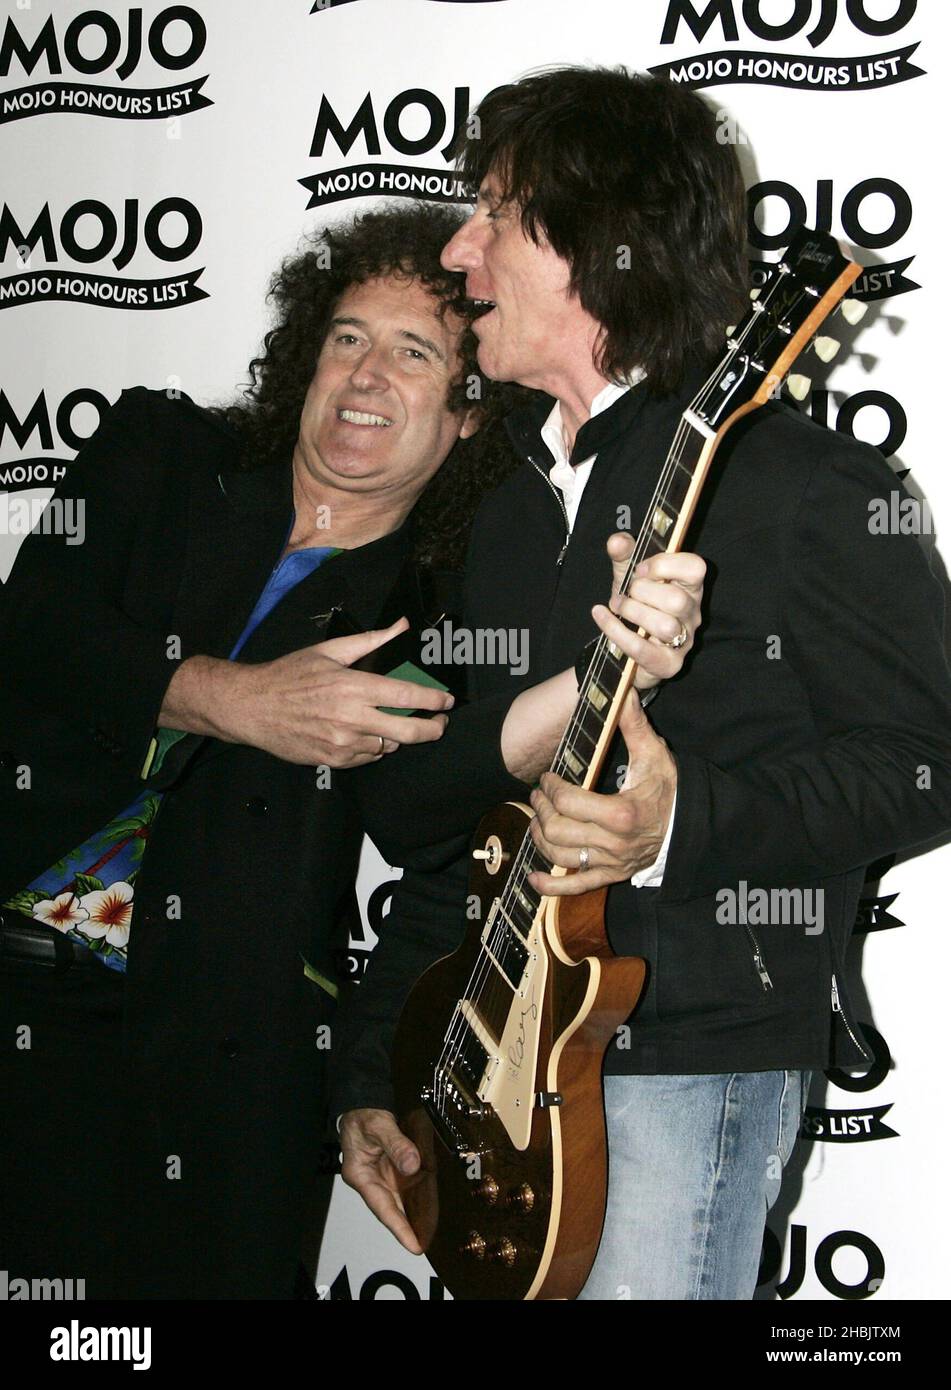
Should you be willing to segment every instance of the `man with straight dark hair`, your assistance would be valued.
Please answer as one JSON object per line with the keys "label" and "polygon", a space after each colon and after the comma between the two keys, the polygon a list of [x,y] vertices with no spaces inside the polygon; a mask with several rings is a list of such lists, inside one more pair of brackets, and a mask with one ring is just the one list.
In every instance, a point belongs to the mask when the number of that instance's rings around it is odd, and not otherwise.
{"label": "man with straight dark hair", "polygon": [[[875,449],[826,431],[780,402],[769,402],[727,435],[688,540],[709,566],[703,628],[681,674],[661,685],[647,712],[630,700],[597,792],[546,774],[532,796],[535,843],[550,863],[576,872],[530,878],[542,894],[579,894],[610,883],[606,917],[615,951],[648,960],[648,988],[607,1055],[605,1087],[610,1162],[607,1217],[584,1299],[750,1299],[756,1284],[764,1221],[795,1143],[812,1070],[870,1061],[843,978],[845,953],[867,864],[944,832],[951,823],[951,681],[942,648],[942,591],[913,537],[869,535],[869,502],[900,485]],[[719,140],[715,115],[694,92],[622,70],[559,68],[495,89],[478,108],[480,138],[463,143],[459,168],[479,196],[472,217],[447,244],[442,263],[466,274],[467,292],[483,312],[475,323],[482,371],[543,393],[507,422],[522,467],[482,504],[474,526],[466,584],[470,622],[529,629],[533,682],[568,663],[592,635],[591,606],[605,587],[600,548],[622,513],[640,524],[681,418],[746,306],[745,197],[734,147]],[[400,757],[374,775],[397,775],[401,760],[430,771],[429,814],[390,837],[390,858],[410,865],[349,1022],[350,1076],[338,1092],[347,1178],[409,1249],[420,1249],[399,1204],[397,1175],[416,1172],[420,1155],[396,1127],[386,1072],[392,1026],[412,978],[462,936],[467,861],[458,842],[437,853],[440,807],[464,804],[467,766],[435,744]],[[822,909],[752,925],[742,911],[722,911],[754,886]],[[518,687],[504,668],[475,672],[476,695],[494,700]],[[636,625],[640,616],[632,599],[617,610]]]}

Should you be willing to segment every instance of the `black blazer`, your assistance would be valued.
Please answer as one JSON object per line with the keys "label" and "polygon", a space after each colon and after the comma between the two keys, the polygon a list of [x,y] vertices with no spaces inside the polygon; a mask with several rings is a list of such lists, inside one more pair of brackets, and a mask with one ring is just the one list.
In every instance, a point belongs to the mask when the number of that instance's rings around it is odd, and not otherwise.
{"label": "black blazer", "polygon": [[[916,537],[869,534],[869,501],[902,487],[876,450],[820,428],[785,405],[769,404],[735,427],[722,445],[687,544],[708,561],[703,628],[681,675],[661,687],[648,715],[675,755],[679,779],[674,832],[662,888],[637,890],[617,884],[608,897],[608,924],[616,950],[647,957],[651,978],[625,1046],[608,1052],[609,1071],[684,1073],[860,1064],[862,1045],[842,982],[843,958],[866,866],[883,856],[942,834],[951,824],[951,682],[942,644],[943,592]],[[551,400],[510,420],[510,436],[526,463],[484,502],[475,520],[466,575],[465,621],[474,627],[527,629],[531,669],[515,678],[504,665],[475,667],[469,672],[478,702],[496,707],[522,688],[569,666],[595,631],[589,608],[609,595],[611,575],[603,544],[627,514],[638,528],[678,423],[696,383],[675,397],[656,399],[637,386],[580,429],[573,461],[598,453],[566,552],[564,518],[545,476],[552,461],[539,433]],[[457,748],[450,763],[447,740],[385,761],[373,771],[383,802],[398,777],[411,781],[421,810],[413,822],[371,826],[391,861],[409,864],[366,978],[338,1026],[348,1064],[337,1078],[334,1108],[390,1104],[387,1049],[400,1005],[415,974],[457,943],[465,920],[464,836],[444,844],[443,873],[433,874],[445,832],[470,830],[487,807],[479,788],[468,797],[469,771],[496,747]],[[721,924],[717,893],[751,887],[793,887],[823,893],[823,931],[813,934],[781,921],[754,929],[773,988],[764,989],[745,924]],[[625,754],[619,739],[608,759],[601,790],[613,791]],[[832,1011],[832,974],[836,975],[844,1010]]]}
{"label": "black blazer", "polygon": [[[255,749],[190,735],[176,746],[149,785],[165,792],[137,881],[126,985],[126,1052],[132,1072],[138,1167],[129,1197],[142,1266],[131,1275],[144,1296],[266,1297],[292,1285],[304,1188],[323,1134],[322,1075],[327,1058],[315,1032],[333,1013],[330,998],[303,976],[303,958],[332,980],[337,947],[344,948],[361,836],[357,780],[332,772],[328,789],[311,768],[290,764]],[[73,464],[57,494],[85,504],[85,543],[36,534],[26,541],[0,598],[4,677],[0,700],[1,901],[105,824],[143,789],[139,775],[167,684],[179,661],[195,653],[227,657],[284,546],[292,518],[291,469],[239,471],[239,442],[229,429],[188,400],[138,388],[125,392]],[[338,605],[360,629],[420,613],[408,524],[386,538],[329,560],[283,599],[248,640],[239,660],[261,662],[321,640]],[[168,1155],[181,1158],[182,1181],[166,1180]],[[30,767],[30,789],[17,789],[17,768]]]}

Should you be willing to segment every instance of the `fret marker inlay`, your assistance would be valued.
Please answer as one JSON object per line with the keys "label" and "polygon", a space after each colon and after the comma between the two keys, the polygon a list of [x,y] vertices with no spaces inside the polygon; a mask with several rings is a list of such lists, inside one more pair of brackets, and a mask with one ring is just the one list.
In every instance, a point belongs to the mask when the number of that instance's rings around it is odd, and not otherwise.
{"label": "fret marker inlay", "polygon": [[575,776],[581,776],[585,770],[585,766],[581,759],[576,756],[570,749],[566,749],[564,753],[564,760],[569,769],[573,772]]}
{"label": "fret marker inlay", "polygon": [[664,511],[662,507],[657,507],[654,512],[652,520],[652,527],[660,536],[665,537],[673,523],[673,518]]}
{"label": "fret marker inlay", "polygon": [[591,682],[586,693],[588,700],[595,710],[599,712],[608,704],[609,697],[596,682]]}

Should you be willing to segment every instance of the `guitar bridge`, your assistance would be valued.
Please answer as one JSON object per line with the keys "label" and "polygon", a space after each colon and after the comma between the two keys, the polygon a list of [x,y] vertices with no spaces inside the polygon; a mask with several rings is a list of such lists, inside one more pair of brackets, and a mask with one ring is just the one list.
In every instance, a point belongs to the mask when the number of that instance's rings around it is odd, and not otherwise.
{"label": "guitar bridge", "polygon": [[[472,1135],[464,1136],[455,1122],[454,1117],[438,1105],[430,1088],[425,1088],[421,1093],[421,1100],[433,1126],[445,1145],[462,1157],[480,1155],[489,1151],[489,1146],[485,1144],[473,1143]],[[474,1106],[466,1106],[455,1102],[457,1110],[467,1119],[472,1118],[484,1119],[490,1108],[482,1105]]]}

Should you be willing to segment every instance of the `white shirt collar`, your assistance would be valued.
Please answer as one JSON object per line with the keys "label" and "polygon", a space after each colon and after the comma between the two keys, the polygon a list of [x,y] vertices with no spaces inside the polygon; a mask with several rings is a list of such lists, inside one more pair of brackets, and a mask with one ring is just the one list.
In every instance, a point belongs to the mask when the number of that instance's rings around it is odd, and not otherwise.
{"label": "white shirt collar", "polygon": [[[549,473],[550,482],[563,493],[570,526],[574,523],[581,497],[596,455],[592,455],[573,466],[569,462],[569,454],[565,443],[560,403],[556,400],[555,405],[541,428],[541,434],[555,461]],[[633,386],[639,383],[647,373],[637,367],[623,383],[607,383],[596,395],[589,408],[590,419],[607,409]]]}
{"label": "white shirt collar", "polygon": [[[542,438],[549,448],[557,464],[568,464],[568,451],[565,444],[560,403],[557,399],[541,430]],[[635,369],[627,380],[621,383],[607,383],[596,395],[590,405],[588,415],[592,418],[607,409],[633,386],[642,381],[646,373],[640,369]]]}

